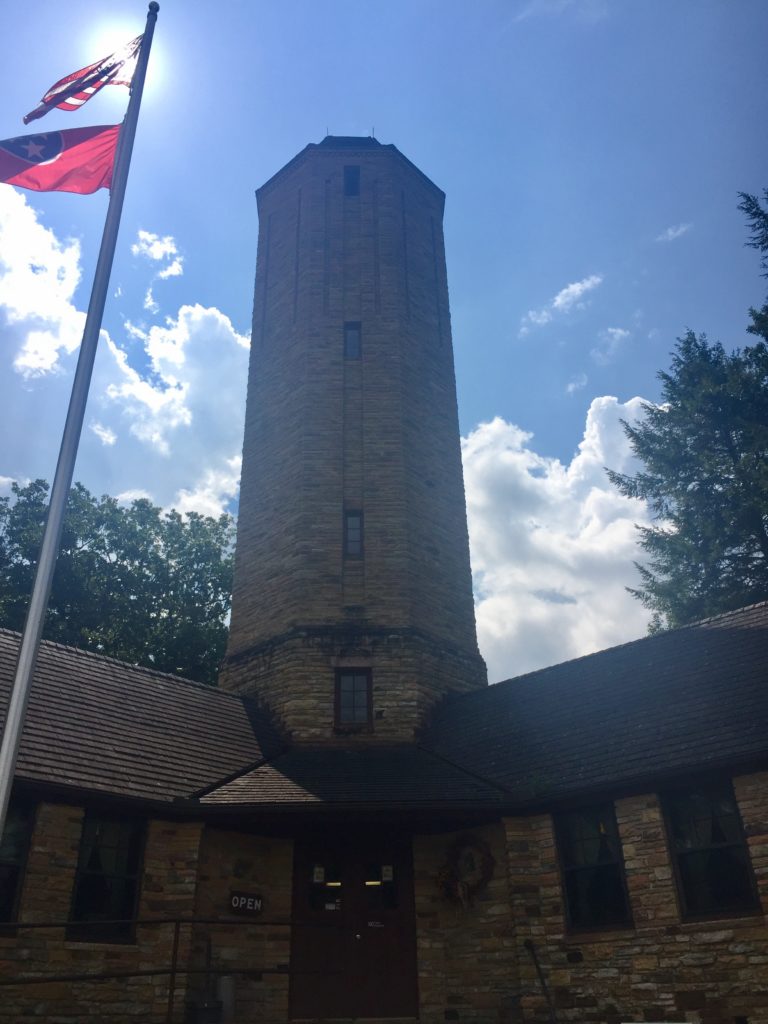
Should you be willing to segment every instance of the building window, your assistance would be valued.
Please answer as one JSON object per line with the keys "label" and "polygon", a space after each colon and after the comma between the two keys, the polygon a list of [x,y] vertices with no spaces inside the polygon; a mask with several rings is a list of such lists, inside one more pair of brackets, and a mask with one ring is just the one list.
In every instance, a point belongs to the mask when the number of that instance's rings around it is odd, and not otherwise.
{"label": "building window", "polygon": [[0,846],[0,922],[6,923],[15,921],[17,917],[23,879],[30,844],[34,815],[32,807],[13,804],[9,808]]}
{"label": "building window", "polygon": [[145,829],[142,820],[112,818],[88,813],[84,819],[68,937],[79,941],[128,942],[133,938]]}
{"label": "building window", "polygon": [[363,556],[363,511],[349,509],[344,511],[344,528],[343,545],[344,557],[359,558]]}
{"label": "building window", "polygon": [[347,359],[361,359],[361,322],[346,322],[344,325],[344,357]]}
{"label": "building window", "polygon": [[348,165],[344,167],[344,196],[358,196],[360,192],[360,165]]}
{"label": "building window", "polygon": [[748,850],[738,809],[730,784],[726,783],[667,793],[663,801],[671,850],[674,861],[683,917],[700,917],[756,911],[759,907]]}
{"label": "building window", "polygon": [[336,672],[336,727],[362,729],[372,727],[372,705],[371,694],[372,688],[371,671],[367,669],[343,669]]}
{"label": "building window", "polygon": [[568,924],[571,928],[582,929],[625,926],[632,923],[626,888],[621,850],[613,805],[607,803],[560,814],[555,819],[556,832],[562,875]]}

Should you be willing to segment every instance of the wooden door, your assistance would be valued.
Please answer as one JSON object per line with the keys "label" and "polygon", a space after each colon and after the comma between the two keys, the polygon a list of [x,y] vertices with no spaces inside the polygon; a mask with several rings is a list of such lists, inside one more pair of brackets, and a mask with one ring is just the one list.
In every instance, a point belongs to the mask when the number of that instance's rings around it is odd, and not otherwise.
{"label": "wooden door", "polygon": [[291,957],[291,1015],[294,1019],[311,1018],[396,1017],[416,1016],[418,1009],[412,862],[409,842],[367,835],[361,838],[353,834],[331,840],[321,839],[296,842],[294,863],[292,952]]}

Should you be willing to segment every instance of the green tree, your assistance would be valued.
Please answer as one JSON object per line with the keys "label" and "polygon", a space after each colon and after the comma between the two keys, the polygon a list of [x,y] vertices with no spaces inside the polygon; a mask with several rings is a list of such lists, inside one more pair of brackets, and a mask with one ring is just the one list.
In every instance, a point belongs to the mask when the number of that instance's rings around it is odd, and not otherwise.
{"label": "green tree", "polygon": [[[143,498],[123,507],[112,497],[95,498],[79,483],[71,491],[44,632],[46,638],[213,684],[225,648],[232,581],[234,525],[230,515],[213,518],[191,513],[182,517],[176,510],[166,513]],[[39,479],[22,488],[14,483],[12,496],[0,499],[0,623],[7,628],[22,629],[46,514],[48,485]]]}
{"label": "green tree", "polygon": [[[764,209],[756,196],[746,193],[739,193],[740,201],[738,208],[745,214],[751,233],[750,238],[746,244],[762,253],[761,264],[763,271],[763,276],[768,277],[768,209]],[[749,311],[752,322],[747,328],[748,332],[759,336],[768,343],[768,301],[759,310],[751,307]],[[763,192],[763,198],[768,204],[768,188]]]}
{"label": "green tree", "polygon": [[[677,341],[669,372],[660,372],[661,403],[645,405],[640,423],[622,426],[643,469],[633,476],[609,471],[609,477],[624,495],[645,499],[658,525],[640,528],[640,545],[648,557],[647,564],[637,564],[642,586],[629,590],[652,611],[651,631],[678,626],[704,617],[768,598],[768,338],[768,303],[759,310],[750,308],[751,323],[746,330],[762,339],[756,344],[728,354],[720,343],[713,344],[691,331]],[[755,196],[742,193],[739,208],[745,213],[752,233],[747,244],[762,252],[762,265],[768,277],[768,214]]]}

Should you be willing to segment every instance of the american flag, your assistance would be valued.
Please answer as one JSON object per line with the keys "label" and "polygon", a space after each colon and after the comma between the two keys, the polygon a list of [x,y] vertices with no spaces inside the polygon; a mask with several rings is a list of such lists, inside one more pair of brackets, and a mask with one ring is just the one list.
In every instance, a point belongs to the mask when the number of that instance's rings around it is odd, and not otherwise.
{"label": "american flag", "polygon": [[46,92],[39,106],[23,118],[25,124],[42,116],[54,108],[73,111],[78,109],[103,87],[109,84],[130,86],[137,56],[143,37],[140,35],[116,52],[91,65],[70,74],[58,81]]}

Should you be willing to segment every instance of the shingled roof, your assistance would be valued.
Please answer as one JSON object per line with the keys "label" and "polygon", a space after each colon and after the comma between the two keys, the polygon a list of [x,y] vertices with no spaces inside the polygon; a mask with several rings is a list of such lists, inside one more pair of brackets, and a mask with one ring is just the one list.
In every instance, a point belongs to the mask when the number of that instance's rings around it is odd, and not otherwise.
{"label": "shingled roof", "polygon": [[[685,628],[650,637],[445,700],[436,710],[418,745],[286,748],[266,711],[254,701],[176,677],[51,643],[42,644],[18,765],[20,782],[168,804],[192,813],[231,811],[293,811],[304,808],[478,808],[512,811],[595,793],[653,783],[671,776],[711,769],[735,770],[768,763],[768,601]],[[0,629],[0,723],[4,718],[19,639],[18,634]]]}
{"label": "shingled roof", "polygon": [[[251,701],[194,682],[52,643],[42,642],[18,760],[17,778],[24,781],[163,802],[185,797],[279,751],[283,746],[267,714]],[[4,722],[19,642],[19,634],[0,629],[0,722]]]}
{"label": "shingled roof", "polygon": [[768,763],[768,606],[768,601],[679,629],[649,637],[446,700],[435,712],[423,746],[506,788],[513,806],[548,802],[600,790],[617,789],[683,773]]}
{"label": "shingled roof", "polygon": [[324,805],[342,807],[388,805],[428,806],[432,809],[465,807],[501,807],[507,796],[501,788],[476,777],[415,745],[400,744],[395,746],[340,748],[295,748],[202,796],[201,803],[211,806],[229,806]]}

